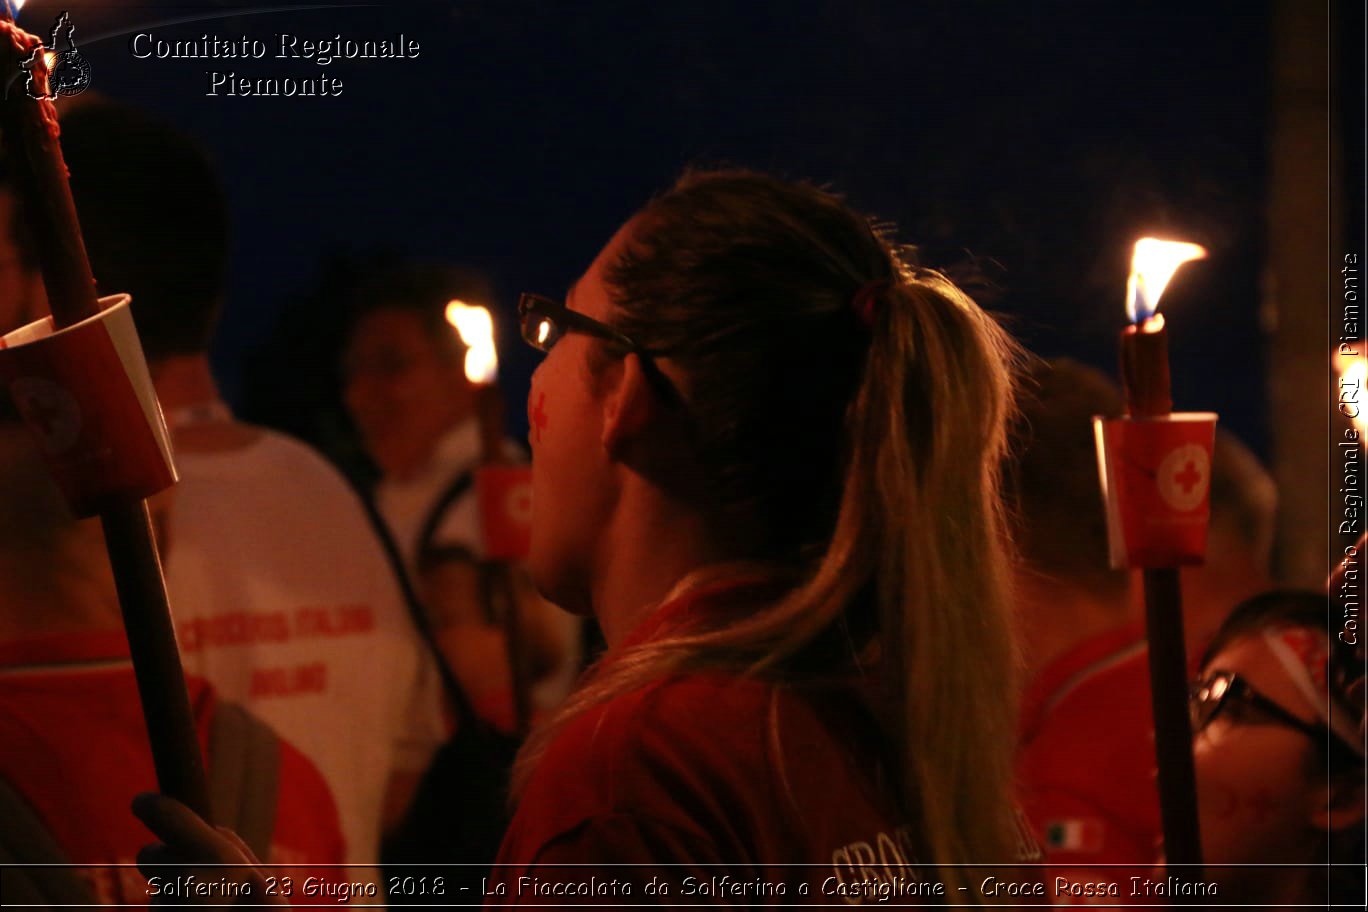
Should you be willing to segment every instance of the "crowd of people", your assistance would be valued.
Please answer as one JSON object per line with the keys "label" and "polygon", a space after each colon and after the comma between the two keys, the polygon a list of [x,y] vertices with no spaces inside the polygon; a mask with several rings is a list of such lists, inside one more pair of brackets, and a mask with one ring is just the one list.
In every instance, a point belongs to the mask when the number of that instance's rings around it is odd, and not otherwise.
{"label": "crowd of people", "polygon": [[[174,620],[212,790],[209,822],[155,792],[156,781],[98,523],[72,519],[7,399],[0,414],[0,848],[7,904],[190,902],[197,894],[151,889],[171,876],[221,883],[225,863],[254,902],[311,902],[310,895],[494,905],[719,902],[736,905],[1063,900],[1055,885],[1155,878],[1163,859],[1145,632],[1134,574],[1109,565],[1091,417],[1123,414],[1121,393],[1096,369],[1027,354],[990,314],[834,193],[742,170],[690,171],[625,222],[561,300],[525,293],[518,304],[523,338],[546,355],[531,381],[531,548],[514,568],[488,559],[471,475],[484,461],[527,462],[522,444],[490,434],[444,307],[452,299],[493,301],[488,280],[468,269],[393,259],[338,301],[347,326],[337,366],[342,398],[378,480],[358,488],[304,443],[237,420],[219,392],[206,354],[224,296],[229,234],[223,193],[202,150],[166,123],[97,99],[64,111],[61,136],[87,247],[101,293],[127,292],[175,449],[180,483],[152,503]],[[1276,588],[1270,567],[1277,492],[1256,457],[1223,432],[1212,455],[1208,563],[1183,573],[1202,849],[1219,902],[1295,906],[1363,896],[1364,656],[1333,634],[1327,593]],[[20,206],[0,171],[0,334],[44,314],[43,294]],[[456,894],[456,879],[387,877],[380,864],[470,863],[484,892]],[[481,814],[502,845],[451,836]],[[603,640],[591,662],[587,625]]]}

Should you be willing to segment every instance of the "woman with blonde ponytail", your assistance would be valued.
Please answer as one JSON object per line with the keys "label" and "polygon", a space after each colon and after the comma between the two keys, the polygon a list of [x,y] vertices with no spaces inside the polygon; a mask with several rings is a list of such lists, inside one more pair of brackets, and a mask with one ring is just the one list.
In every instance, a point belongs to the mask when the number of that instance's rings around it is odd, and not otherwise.
{"label": "woman with blonde ponytail", "polygon": [[[748,172],[691,172],[621,228],[562,303],[527,294],[521,304],[524,336],[549,354],[532,381],[534,528],[530,570],[545,597],[599,619],[610,647],[560,713],[534,733],[519,758],[514,779],[515,817],[501,852],[502,902],[538,901],[519,877],[579,881],[573,863],[678,865],[663,869],[675,884],[729,872],[736,883],[797,863],[813,899],[900,888],[915,898],[919,880],[976,890],[983,876],[954,865],[1013,862],[1017,847],[1009,785],[1014,726],[1004,533],[997,489],[1016,349],[1002,330],[942,275],[905,264],[880,230],[828,192]],[[802,900],[792,882],[783,897],[736,894],[762,903]]]}
{"label": "woman with blonde ponytail", "polygon": [[489,904],[679,904],[966,903],[1020,854],[1010,789],[1015,664],[1005,591],[1007,555],[997,487],[1017,349],[995,322],[940,274],[907,264],[880,228],[819,188],[739,170],[689,173],[620,228],[562,302],[529,294],[520,301],[523,336],[548,354],[534,375],[529,401],[535,503],[529,574],[547,599],[598,620],[609,647],[559,713],[536,729],[519,756],[513,784],[514,817],[484,899]]}

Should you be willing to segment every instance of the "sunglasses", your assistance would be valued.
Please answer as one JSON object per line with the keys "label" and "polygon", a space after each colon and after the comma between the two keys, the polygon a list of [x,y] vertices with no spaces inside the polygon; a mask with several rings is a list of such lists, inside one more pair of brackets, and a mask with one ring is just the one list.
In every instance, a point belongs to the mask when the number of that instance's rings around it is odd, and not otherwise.
{"label": "sunglasses", "polygon": [[1256,690],[1237,673],[1217,670],[1193,687],[1189,699],[1189,712],[1194,734],[1201,732],[1224,711],[1229,714],[1235,705],[1252,708],[1270,719],[1304,734],[1320,744],[1327,744],[1354,753],[1352,748],[1323,724],[1310,722],[1299,718],[1290,711]]}
{"label": "sunglasses", "polygon": [[566,332],[579,332],[608,341],[629,352],[647,356],[651,354],[647,349],[613,327],[568,308],[562,303],[547,297],[531,293],[522,293],[519,298],[518,311],[522,337],[528,344],[547,354]]}

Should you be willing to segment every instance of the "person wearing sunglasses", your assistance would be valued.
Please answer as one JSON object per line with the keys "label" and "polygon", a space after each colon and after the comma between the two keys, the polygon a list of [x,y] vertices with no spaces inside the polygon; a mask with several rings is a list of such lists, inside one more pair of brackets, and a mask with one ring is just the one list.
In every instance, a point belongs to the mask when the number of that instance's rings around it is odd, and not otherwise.
{"label": "person wearing sunglasses", "polygon": [[[608,648],[563,707],[533,732],[514,770],[514,815],[486,901],[492,904],[845,902],[885,890],[905,903],[921,897],[974,897],[989,872],[958,865],[1016,862],[1023,840],[1011,796],[1014,664],[1005,582],[1009,562],[997,486],[1018,349],[996,322],[938,273],[910,265],[881,228],[821,188],[743,171],[690,172],[622,226],[562,301],[523,298],[523,336],[547,353],[532,379],[529,401],[534,501],[529,573],[544,597],[599,621]],[[172,803],[150,797],[136,809],[171,845],[145,858],[243,859]],[[637,880],[635,892],[608,896],[617,878]],[[670,890],[652,900],[643,889],[654,876]]]}
{"label": "person wearing sunglasses", "polygon": [[[1209,877],[1219,883],[1222,902],[1290,905],[1363,900],[1364,745],[1360,731],[1363,703],[1349,698],[1349,686],[1364,673],[1360,662],[1330,634],[1330,601],[1319,593],[1287,590],[1265,593],[1237,605],[1207,648],[1190,698],[1203,851]],[[1358,866],[1326,869],[1326,861]]]}

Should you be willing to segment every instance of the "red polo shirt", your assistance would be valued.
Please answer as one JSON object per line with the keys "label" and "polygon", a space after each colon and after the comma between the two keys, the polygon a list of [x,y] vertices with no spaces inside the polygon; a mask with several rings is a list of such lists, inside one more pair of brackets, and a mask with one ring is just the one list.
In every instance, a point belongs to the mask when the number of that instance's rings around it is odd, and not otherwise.
{"label": "red polo shirt", "polygon": [[[718,672],[690,674],[652,682],[581,714],[558,734],[532,776],[502,846],[485,902],[492,906],[527,904],[718,904],[761,906],[868,898],[883,890],[904,900],[934,901],[935,877],[914,867],[916,831],[895,801],[885,760],[892,755],[854,681],[794,685]],[[604,659],[615,662],[629,649],[687,629],[697,619],[730,612],[740,615],[773,597],[773,588],[752,581],[703,586],[661,607]]]}
{"label": "red polo shirt", "polygon": [[1123,882],[1129,875],[1149,876],[1159,855],[1162,832],[1158,800],[1147,650],[1142,627],[1132,626],[1087,639],[1046,668],[1029,689],[1023,705],[1021,750],[1017,767],[1022,801],[1052,868],[1062,869],[1107,863],[1136,867],[1095,869],[1093,879]]}

